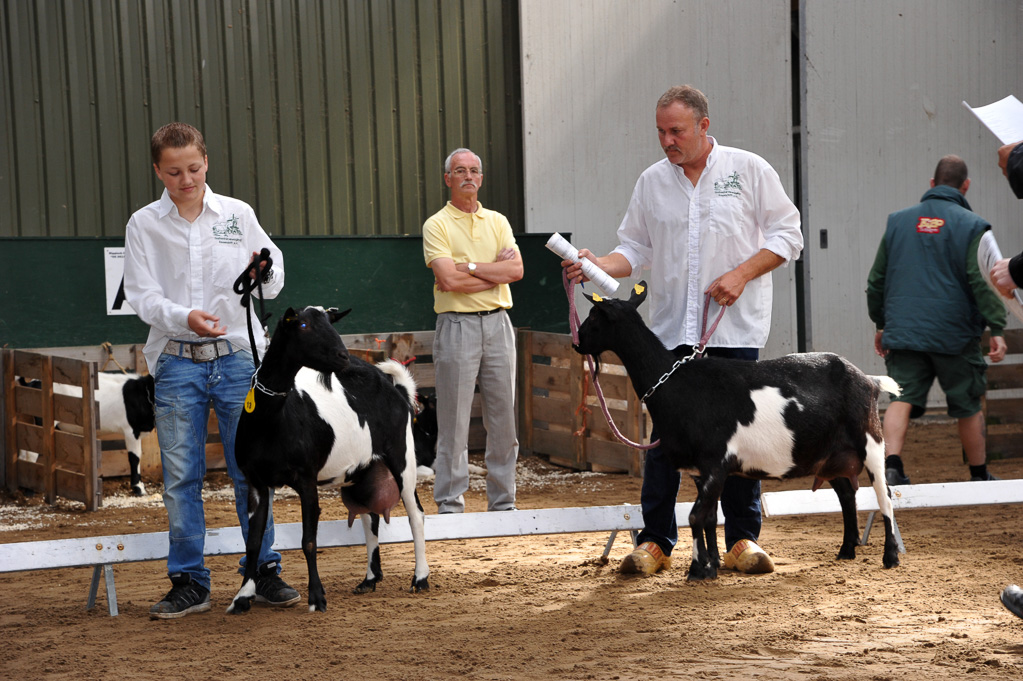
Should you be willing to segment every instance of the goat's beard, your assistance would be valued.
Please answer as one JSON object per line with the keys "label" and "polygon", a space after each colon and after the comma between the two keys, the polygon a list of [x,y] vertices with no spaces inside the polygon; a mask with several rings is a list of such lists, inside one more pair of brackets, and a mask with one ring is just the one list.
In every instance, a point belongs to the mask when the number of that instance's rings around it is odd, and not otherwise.
{"label": "goat's beard", "polygon": [[593,376],[591,377],[595,378],[599,376],[600,370],[600,353],[595,355],[591,355],[593,364],[592,372]]}

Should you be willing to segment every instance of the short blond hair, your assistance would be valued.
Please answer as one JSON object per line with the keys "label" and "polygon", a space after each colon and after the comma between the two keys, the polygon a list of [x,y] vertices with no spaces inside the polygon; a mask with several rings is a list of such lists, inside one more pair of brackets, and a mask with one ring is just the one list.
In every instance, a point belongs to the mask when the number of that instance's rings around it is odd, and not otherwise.
{"label": "short blond hair", "polygon": [[689,85],[682,85],[669,88],[659,99],[656,106],[658,110],[674,103],[680,103],[694,112],[697,121],[709,117],[708,101],[705,95],[699,90]]}

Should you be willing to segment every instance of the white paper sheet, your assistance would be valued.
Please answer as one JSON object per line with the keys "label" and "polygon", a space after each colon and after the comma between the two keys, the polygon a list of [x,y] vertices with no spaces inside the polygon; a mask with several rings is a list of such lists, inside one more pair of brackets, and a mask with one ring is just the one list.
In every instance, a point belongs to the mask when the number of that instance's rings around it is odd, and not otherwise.
{"label": "white paper sheet", "polygon": [[1023,140],[1023,104],[1013,94],[989,105],[973,108],[964,100],[963,105],[969,110],[1004,144],[1014,143]]}

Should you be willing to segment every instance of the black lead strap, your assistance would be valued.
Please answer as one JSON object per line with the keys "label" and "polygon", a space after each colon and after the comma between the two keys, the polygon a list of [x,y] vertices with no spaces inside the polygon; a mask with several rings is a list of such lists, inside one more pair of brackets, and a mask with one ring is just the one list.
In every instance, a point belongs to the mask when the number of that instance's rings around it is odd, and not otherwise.
{"label": "black lead strap", "polygon": [[[241,296],[241,305],[248,310],[250,308],[251,294],[254,289],[258,290],[258,295],[260,310],[259,320],[261,325],[265,326],[271,314],[265,312],[262,289],[262,282],[267,273],[272,268],[273,262],[268,248],[263,248],[258,255],[254,257],[243,273],[238,276],[233,285],[234,292]],[[251,311],[246,316],[249,341],[253,357],[255,368],[259,368],[260,362],[258,357],[251,318]],[[259,265],[262,261],[266,262],[265,268]]]}

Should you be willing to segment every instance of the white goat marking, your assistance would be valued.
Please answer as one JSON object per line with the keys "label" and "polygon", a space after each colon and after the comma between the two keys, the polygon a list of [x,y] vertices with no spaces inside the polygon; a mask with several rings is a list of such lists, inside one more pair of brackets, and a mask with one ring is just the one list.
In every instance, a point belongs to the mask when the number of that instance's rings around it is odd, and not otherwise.
{"label": "white goat marking", "polygon": [[243,599],[252,599],[255,595],[255,582],[252,580],[246,580],[232,601],[231,605],[227,609],[226,613],[233,613],[235,609],[235,603]]}
{"label": "white goat marking", "polygon": [[727,444],[727,456],[737,459],[743,471],[759,470],[772,477],[782,477],[792,468],[793,459],[794,434],[785,424],[784,413],[790,403],[794,403],[801,411],[803,407],[796,399],[783,397],[778,387],[766,387],[749,392],[754,405],[754,421],[747,426],[739,424],[735,433]]}
{"label": "white goat marking", "polygon": [[304,367],[297,374],[295,380],[296,389],[306,394],[313,400],[320,418],[331,426],[336,438],[328,459],[317,475],[317,480],[344,480],[349,473],[368,463],[363,453],[372,451],[372,435],[367,423],[360,425],[357,413],[350,407],[347,394],[334,375],[330,376],[332,390],[328,391],[320,382],[320,372]]}

